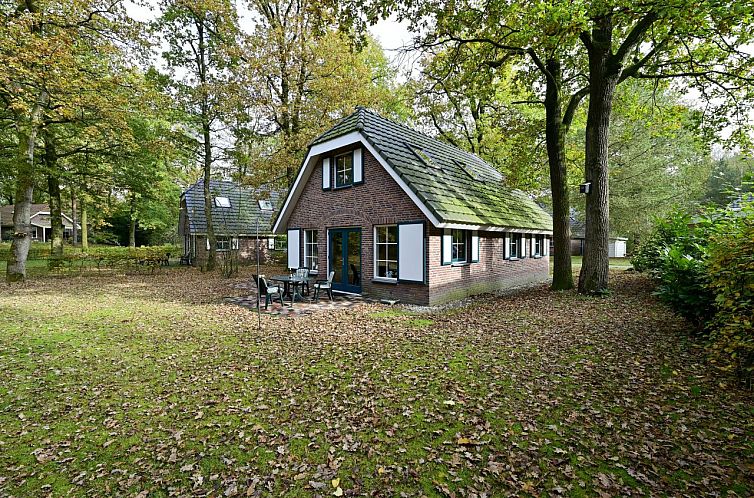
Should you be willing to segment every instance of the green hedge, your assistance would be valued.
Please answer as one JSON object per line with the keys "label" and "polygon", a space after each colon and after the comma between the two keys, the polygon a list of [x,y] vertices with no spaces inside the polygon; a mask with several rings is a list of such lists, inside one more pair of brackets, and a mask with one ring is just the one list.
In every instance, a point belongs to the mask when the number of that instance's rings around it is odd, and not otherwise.
{"label": "green hedge", "polygon": [[657,283],[656,294],[679,313],[693,322],[698,331],[706,337],[711,361],[725,371],[733,371],[751,387],[754,377],[754,203],[743,204],[741,211],[714,210],[693,218],[683,212],[673,212],[664,219],[657,220],[652,234],[645,241],[632,259],[635,268],[652,276]]}
{"label": "green hedge", "polygon": [[[181,254],[180,246],[170,245],[142,247],[95,246],[82,253],[80,248],[66,247],[62,256],[51,256],[50,246],[46,244],[33,243],[27,259],[30,263],[42,261],[46,262],[45,267],[47,271],[56,273],[65,272],[81,272],[88,270],[143,268],[154,269],[167,261],[168,256],[175,257]],[[1,244],[0,249],[0,259],[7,261],[10,255],[10,244]],[[40,265],[29,265],[38,268]]]}

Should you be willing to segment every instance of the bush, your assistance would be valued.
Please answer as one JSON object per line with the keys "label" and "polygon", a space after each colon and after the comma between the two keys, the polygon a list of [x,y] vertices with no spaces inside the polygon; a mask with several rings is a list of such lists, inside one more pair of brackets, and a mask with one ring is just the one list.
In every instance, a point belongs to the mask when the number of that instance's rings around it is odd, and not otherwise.
{"label": "bush", "polygon": [[709,325],[710,341],[708,348],[712,360],[724,370],[733,371],[750,386],[754,381],[754,204],[750,204],[741,211],[744,216],[730,217],[721,222],[716,232],[711,238],[709,246],[709,256],[707,261],[708,287],[715,295],[716,314]]}
{"label": "bush", "polygon": [[644,242],[632,260],[635,268],[652,276],[658,284],[656,294],[679,313],[693,322],[699,331],[707,334],[709,358],[724,371],[733,371],[750,386],[754,378],[754,202],[743,205],[741,212],[723,209],[712,211],[694,219],[680,212],[673,212],[665,219],[657,220],[653,232]]}
{"label": "bush", "polygon": [[656,294],[683,316],[688,319],[701,331],[705,323],[714,313],[714,296],[707,286],[708,282],[705,263],[706,253],[706,245],[710,231],[714,225],[712,213],[692,219],[691,215],[678,211],[672,211],[666,218],[656,220],[654,229],[631,260],[635,269],[648,273],[658,281]]}

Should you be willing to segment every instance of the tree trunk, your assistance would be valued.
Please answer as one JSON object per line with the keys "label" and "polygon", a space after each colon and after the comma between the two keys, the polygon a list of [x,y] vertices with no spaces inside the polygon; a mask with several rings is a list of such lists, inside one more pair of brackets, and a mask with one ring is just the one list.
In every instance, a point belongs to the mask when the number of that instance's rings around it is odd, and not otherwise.
{"label": "tree trunk", "polygon": [[135,247],[136,222],[135,205],[135,195],[131,194],[130,206],[129,217],[129,247]]}
{"label": "tree trunk", "polygon": [[213,201],[210,188],[211,174],[211,150],[209,132],[209,126],[206,126],[204,133],[205,147],[203,191],[204,195],[204,204],[206,216],[207,228],[207,237],[209,244],[209,250],[207,254],[206,267],[207,271],[213,271],[216,266],[216,239],[212,219],[212,209]]}
{"label": "tree trunk", "polygon": [[52,256],[62,257],[64,252],[63,241],[63,232],[62,207],[60,183],[60,174],[53,133],[50,129],[45,129],[43,134],[44,140],[44,159],[47,170],[47,179],[49,199],[51,230],[51,235],[50,239]]}
{"label": "tree trunk", "polygon": [[28,117],[17,117],[15,125],[18,142],[18,147],[16,159],[16,175],[15,204],[13,218],[13,230],[10,255],[6,268],[6,279],[8,283],[22,281],[26,279],[26,262],[31,244],[30,231],[30,219],[34,185],[34,156],[36,139],[43,107],[47,99],[47,94],[43,91]]}
{"label": "tree trunk", "polygon": [[552,79],[547,78],[545,102],[546,118],[546,142],[552,194],[553,208],[553,225],[554,263],[552,287],[555,290],[565,290],[574,288],[570,247],[571,236],[570,229],[570,210],[567,177],[567,168],[565,160],[565,137],[568,125],[563,123],[560,87],[562,76],[560,62],[550,58],[546,63],[547,70],[552,75]]}
{"label": "tree trunk", "polygon": [[589,49],[590,93],[587,122],[585,146],[585,181],[591,183],[591,190],[586,196],[586,226],[584,254],[579,280],[579,292],[583,294],[602,294],[608,291],[609,265],[609,195],[608,172],[608,142],[609,126],[615,90],[621,73],[620,66],[614,68],[615,63],[611,60],[612,50],[612,17],[606,16],[595,21],[595,27],[592,32],[592,45]]}
{"label": "tree trunk", "polygon": [[[212,217],[212,209],[213,201],[210,189],[212,158],[210,105],[208,95],[204,92],[201,107],[201,114],[203,141],[203,187],[205,214],[207,229],[207,239],[209,243],[209,249],[206,262],[206,270],[213,271],[216,267],[216,240]],[[207,72],[207,51],[204,25],[202,21],[197,25],[199,46],[197,62],[200,81],[206,84]]]}
{"label": "tree trunk", "polygon": [[78,241],[78,231],[77,224],[78,226],[77,209],[77,205],[75,193],[73,190],[71,193],[71,207],[72,229],[72,245],[77,245]]}
{"label": "tree trunk", "polygon": [[32,125],[27,127],[23,126],[17,126],[17,133],[19,148],[19,154],[17,160],[15,202],[13,217],[13,230],[10,256],[6,270],[6,279],[8,283],[26,280],[26,262],[31,244],[30,229],[30,218],[34,184],[33,180],[34,166],[34,148],[36,133],[36,128]]}
{"label": "tree trunk", "polygon": [[81,207],[80,206],[81,213],[80,217],[81,231],[81,245],[83,253],[88,251],[88,231],[87,222],[88,224],[87,215],[87,210],[86,206],[85,201],[82,196],[80,203]]}

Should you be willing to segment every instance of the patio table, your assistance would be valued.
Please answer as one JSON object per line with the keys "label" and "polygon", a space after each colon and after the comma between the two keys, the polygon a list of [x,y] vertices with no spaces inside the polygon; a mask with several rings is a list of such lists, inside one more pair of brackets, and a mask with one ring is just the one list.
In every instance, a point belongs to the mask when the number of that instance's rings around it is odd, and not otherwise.
{"label": "patio table", "polygon": [[296,299],[303,300],[303,296],[298,291],[298,287],[303,284],[315,280],[312,278],[304,278],[294,275],[293,276],[287,275],[278,275],[269,277],[269,280],[285,284],[284,285],[284,296],[290,296],[291,300],[291,307]]}

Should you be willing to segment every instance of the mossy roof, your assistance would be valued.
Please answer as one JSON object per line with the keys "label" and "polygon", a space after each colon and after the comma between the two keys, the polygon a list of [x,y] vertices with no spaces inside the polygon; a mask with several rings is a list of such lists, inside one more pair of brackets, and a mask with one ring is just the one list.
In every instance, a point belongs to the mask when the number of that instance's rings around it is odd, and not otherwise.
{"label": "mossy roof", "polygon": [[357,108],[356,112],[344,118],[312,142],[313,146],[355,131],[360,132],[441,223],[552,231],[552,217],[524,193],[504,186],[502,174],[489,164],[477,156],[388,119],[364,108]]}
{"label": "mossy roof", "polygon": [[[246,235],[254,233],[256,224],[257,216],[259,216],[259,234],[266,234],[271,233],[271,223],[274,218],[272,212],[262,211],[258,207],[257,199],[268,198],[276,211],[279,207],[280,196],[277,192],[263,193],[230,181],[210,180],[210,192],[213,198],[212,215],[215,235],[228,236],[241,234]],[[206,234],[207,224],[204,205],[203,180],[199,181],[188,188],[183,194],[185,200],[190,234]],[[214,197],[227,197],[231,206],[225,208],[217,206],[214,201]]]}

